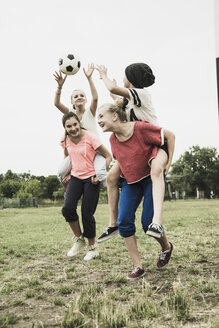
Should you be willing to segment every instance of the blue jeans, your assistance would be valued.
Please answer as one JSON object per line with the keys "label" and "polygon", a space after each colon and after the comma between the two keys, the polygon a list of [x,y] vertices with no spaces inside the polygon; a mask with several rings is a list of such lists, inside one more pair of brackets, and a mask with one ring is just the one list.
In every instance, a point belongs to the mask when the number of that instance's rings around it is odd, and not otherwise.
{"label": "blue jeans", "polygon": [[121,184],[121,192],[119,204],[119,212],[118,216],[117,225],[119,229],[119,232],[122,237],[128,237],[134,235],[136,231],[135,222],[135,213],[143,197],[144,198],[143,203],[143,209],[141,219],[141,221],[144,232],[146,232],[150,223],[152,222],[153,214],[153,209],[152,186],[152,182],[150,176],[149,176],[136,183],[132,184],[128,184],[124,178]]}

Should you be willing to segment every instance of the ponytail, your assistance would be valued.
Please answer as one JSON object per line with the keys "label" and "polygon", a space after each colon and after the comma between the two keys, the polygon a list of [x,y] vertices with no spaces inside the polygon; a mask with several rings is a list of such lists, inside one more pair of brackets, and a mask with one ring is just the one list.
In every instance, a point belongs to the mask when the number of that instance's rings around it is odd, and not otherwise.
{"label": "ponytail", "polygon": [[113,103],[115,104],[109,103],[103,105],[99,108],[103,107],[107,108],[108,111],[112,113],[117,113],[118,117],[119,117],[120,121],[125,122],[127,121],[127,118],[126,113],[123,108],[123,104]]}

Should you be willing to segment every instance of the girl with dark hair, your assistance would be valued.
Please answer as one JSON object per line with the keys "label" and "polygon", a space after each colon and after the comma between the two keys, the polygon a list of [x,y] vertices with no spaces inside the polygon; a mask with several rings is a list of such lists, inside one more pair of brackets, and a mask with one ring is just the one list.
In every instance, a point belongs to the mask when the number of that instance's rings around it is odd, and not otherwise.
{"label": "girl with dark hair", "polygon": [[[87,70],[83,69],[85,75],[88,81],[92,97],[91,102],[88,108],[86,108],[87,99],[85,94],[83,90],[77,89],[73,90],[71,97],[71,102],[72,108],[69,108],[61,103],[61,91],[67,77],[67,75],[63,76],[62,72],[55,72],[54,76],[56,81],[58,85],[57,90],[55,95],[54,104],[64,115],[70,111],[76,114],[80,121],[81,127],[87,130],[97,133],[96,112],[98,101],[98,96],[97,91],[92,79],[92,75],[94,70],[94,64],[89,64]],[[65,160],[61,164],[58,169],[58,175],[59,179],[63,182],[64,188],[69,178],[69,173],[71,169],[71,164],[67,153],[65,148]],[[96,175],[98,180],[104,182],[106,178],[107,173],[104,165],[105,161],[103,157],[97,154],[95,158],[94,163],[96,170]]]}
{"label": "girl with dark hair", "polygon": [[[74,236],[74,242],[73,246],[68,253],[68,257],[73,257],[80,253],[86,245],[85,236],[88,240],[89,248],[84,260],[88,261],[98,256],[98,251],[95,243],[96,227],[94,215],[97,205],[99,197],[100,183],[95,180],[94,158],[97,151],[105,158],[106,164],[106,168],[108,168],[112,159],[111,155],[108,150],[104,147],[93,132],[83,130],[80,125],[80,121],[76,114],[69,112],[64,115],[62,121],[65,131],[65,135],[64,139],[61,143],[62,147],[67,149],[71,164],[71,177],[67,186],[64,204],[62,209],[62,213],[73,232]],[[81,213],[83,229],[83,233],[82,233],[77,212],[77,208],[78,202],[82,195]]]}

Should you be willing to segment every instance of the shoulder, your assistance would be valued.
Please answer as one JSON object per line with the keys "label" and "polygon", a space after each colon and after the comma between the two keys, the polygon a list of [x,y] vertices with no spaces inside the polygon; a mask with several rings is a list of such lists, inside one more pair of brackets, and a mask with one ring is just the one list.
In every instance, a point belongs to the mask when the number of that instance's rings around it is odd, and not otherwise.
{"label": "shoulder", "polygon": [[130,100],[132,104],[138,107],[140,107],[145,103],[146,103],[151,100],[151,98],[150,94],[146,89],[146,88],[141,89],[139,88],[132,88],[128,89],[130,97]]}
{"label": "shoulder", "polygon": [[135,129],[143,129],[147,127],[149,123],[146,121],[135,121],[134,123]]}
{"label": "shoulder", "polygon": [[84,130],[84,135],[88,137],[94,137],[95,135],[96,134],[92,131],[88,130]]}
{"label": "shoulder", "polygon": [[157,128],[156,126],[151,124],[147,121],[136,121],[134,122],[135,126],[135,130],[139,131],[148,130],[154,127]]}
{"label": "shoulder", "polygon": [[150,123],[146,121],[136,121],[135,124],[135,130],[136,132],[140,132],[141,134],[156,133],[161,133],[159,132],[163,129],[162,128],[156,125]]}
{"label": "shoulder", "polygon": [[68,136],[67,137],[63,136],[60,141],[60,145],[64,148],[66,148],[68,146],[69,142],[69,140],[70,140]]}
{"label": "shoulder", "polygon": [[95,118],[95,117],[92,112],[90,107],[86,108],[84,113],[83,116],[89,116],[93,118]]}
{"label": "shoulder", "polygon": [[150,97],[150,94],[146,88],[130,88],[128,89],[131,96],[134,97]]}
{"label": "shoulder", "polygon": [[117,139],[114,134],[115,133],[112,133],[109,138],[110,143],[112,143],[116,141]]}

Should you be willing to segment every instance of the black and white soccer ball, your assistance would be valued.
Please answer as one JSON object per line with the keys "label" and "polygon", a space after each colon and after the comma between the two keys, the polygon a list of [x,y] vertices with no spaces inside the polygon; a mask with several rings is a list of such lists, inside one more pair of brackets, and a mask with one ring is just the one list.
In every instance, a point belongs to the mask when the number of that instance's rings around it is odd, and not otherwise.
{"label": "black and white soccer ball", "polygon": [[72,75],[76,74],[79,70],[81,65],[80,60],[78,56],[72,53],[68,53],[64,55],[59,59],[59,70],[65,74],[70,75]]}

